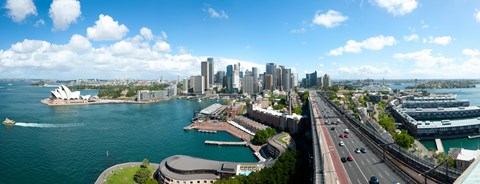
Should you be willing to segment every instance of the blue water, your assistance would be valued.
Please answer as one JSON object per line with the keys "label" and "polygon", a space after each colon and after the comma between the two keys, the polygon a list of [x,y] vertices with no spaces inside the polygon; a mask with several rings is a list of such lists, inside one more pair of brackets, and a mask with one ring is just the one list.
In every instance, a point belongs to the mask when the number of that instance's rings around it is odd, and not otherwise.
{"label": "blue water", "polygon": [[[154,104],[116,104],[94,105],[64,106],[51,107],[40,103],[42,99],[49,97],[49,91],[54,88],[31,87],[26,83],[18,82],[9,87],[6,82],[0,82],[0,117],[2,121],[7,117],[18,122],[16,126],[0,126],[0,183],[93,183],[101,172],[110,166],[120,163],[134,161],[141,161],[145,158],[157,163],[167,157],[177,154],[182,154],[209,159],[245,162],[255,162],[256,160],[249,148],[243,147],[224,147],[203,145],[205,140],[237,141],[238,139],[224,132],[220,132],[216,134],[200,133],[195,131],[185,132],[182,128],[189,124],[194,111],[214,103],[207,101],[199,102],[184,100],[172,100]],[[96,94],[92,91],[82,91],[82,94]],[[108,150],[109,156],[105,156]]]}

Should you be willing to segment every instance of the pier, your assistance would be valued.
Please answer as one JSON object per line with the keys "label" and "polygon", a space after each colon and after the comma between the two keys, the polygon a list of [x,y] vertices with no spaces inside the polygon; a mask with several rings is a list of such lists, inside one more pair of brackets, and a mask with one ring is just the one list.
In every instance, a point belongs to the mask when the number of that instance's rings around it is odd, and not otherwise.
{"label": "pier", "polygon": [[437,149],[437,153],[439,153],[444,152],[443,143],[442,145],[441,139],[435,139],[435,141]]}
{"label": "pier", "polygon": [[213,133],[214,134],[218,132],[215,130],[210,130],[198,129],[198,132],[207,133]]}
{"label": "pier", "polygon": [[210,145],[227,146],[247,146],[248,144],[249,143],[245,141],[239,142],[232,142],[216,141],[211,141],[207,140],[206,139],[205,144]]}

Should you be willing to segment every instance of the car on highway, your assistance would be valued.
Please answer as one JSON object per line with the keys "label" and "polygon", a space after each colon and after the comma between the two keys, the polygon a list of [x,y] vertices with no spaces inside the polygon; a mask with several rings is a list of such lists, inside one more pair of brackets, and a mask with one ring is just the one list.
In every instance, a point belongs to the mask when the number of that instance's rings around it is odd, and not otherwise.
{"label": "car on highway", "polygon": [[344,138],[348,138],[348,134],[344,134]]}
{"label": "car on highway", "polygon": [[362,153],[366,153],[366,149],[365,148],[361,148],[360,150]]}
{"label": "car on highway", "polygon": [[341,161],[343,162],[347,162],[347,158],[345,157],[341,157]]}
{"label": "car on highway", "polygon": [[345,133],[349,133],[349,129],[345,129],[344,132]]}
{"label": "car on highway", "polygon": [[340,141],[339,144],[340,146],[344,146],[345,145],[343,141]]}
{"label": "car on highway", "polygon": [[360,148],[356,148],[355,151],[355,153],[358,153],[356,154],[361,153]]}
{"label": "car on highway", "polygon": [[378,178],[375,176],[371,176],[370,181],[369,179],[369,184],[379,184]]}
{"label": "car on highway", "polygon": [[342,138],[345,136],[342,134],[340,134],[339,137]]}
{"label": "car on highway", "polygon": [[350,154],[347,158],[348,161],[353,161],[353,158]]}
{"label": "car on highway", "polygon": [[335,130],[335,127],[331,127],[330,130]]}

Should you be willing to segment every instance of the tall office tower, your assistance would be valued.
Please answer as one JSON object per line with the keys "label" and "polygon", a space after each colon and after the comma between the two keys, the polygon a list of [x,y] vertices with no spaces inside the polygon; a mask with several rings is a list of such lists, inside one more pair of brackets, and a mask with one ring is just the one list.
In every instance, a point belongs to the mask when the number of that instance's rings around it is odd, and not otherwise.
{"label": "tall office tower", "polygon": [[250,71],[247,69],[246,71],[245,69],[244,76],[252,75],[252,71]]}
{"label": "tall office tower", "polygon": [[240,62],[237,66],[237,64],[234,65],[234,68],[237,68],[233,70],[233,77],[232,75],[233,82],[232,80],[233,86],[233,92],[231,93],[239,92],[241,88],[240,79],[239,71],[240,69]]}
{"label": "tall office tower", "polygon": [[287,91],[291,89],[291,69],[283,69],[282,72],[282,83],[283,91]]}
{"label": "tall office tower", "polygon": [[276,81],[274,81],[276,84],[276,89],[279,90],[283,90],[282,81],[282,72],[284,68],[281,64],[280,66],[276,68]]}
{"label": "tall office tower", "polygon": [[276,63],[267,63],[266,66],[266,74],[267,74],[271,75],[272,79],[272,81],[275,81],[273,84],[272,82],[272,89],[269,90],[271,90],[276,88],[276,68],[278,67],[274,64]]}
{"label": "tall office tower", "polygon": [[233,80],[234,66],[232,65],[228,65],[227,68],[225,80],[225,85],[227,90],[225,90],[229,93],[233,93]]}
{"label": "tall office tower", "polygon": [[273,76],[270,74],[265,74],[264,88],[265,90],[269,90],[272,91],[273,89]]}
{"label": "tall office tower", "polygon": [[306,74],[306,82],[305,86],[306,88],[313,87],[317,86],[317,73],[316,71],[310,74]]}
{"label": "tall office tower", "polygon": [[294,73],[293,75],[292,73],[292,78],[291,81],[292,79],[291,83],[291,87],[293,88],[298,86],[298,74]]}
{"label": "tall office tower", "polygon": [[251,75],[247,75],[246,76],[245,75],[243,79],[243,83],[242,90],[243,88],[243,93],[252,94],[254,94],[254,77]]}
{"label": "tall office tower", "polygon": [[252,67],[252,75],[254,78],[254,93],[258,93],[259,92],[258,81],[258,68],[254,67]]}
{"label": "tall office tower", "polygon": [[185,78],[183,80],[183,91],[184,93],[188,93],[189,85],[188,84],[188,80],[189,79]]}
{"label": "tall office tower", "polygon": [[324,87],[323,78],[323,76],[321,76],[317,78],[317,85],[315,85],[321,88]]}
{"label": "tall office tower", "polygon": [[262,88],[261,86],[261,89],[259,84],[259,91],[264,90],[265,84],[265,77],[266,73],[261,73],[263,74],[259,74],[259,80],[258,78],[259,82],[257,83],[261,84]]}
{"label": "tall office tower", "polygon": [[209,84],[210,79],[209,78],[209,63],[207,61],[203,61],[202,63],[201,61],[201,76],[205,77],[204,78],[204,83],[206,87],[204,88],[208,89],[210,85]]}
{"label": "tall office tower", "polygon": [[216,75],[215,76],[215,80],[214,82],[218,84],[224,85],[223,82],[224,79],[226,75],[225,71],[217,71]]}
{"label": "tall office tower", "polygon": [[330,76],[327,74],[326,73],[323,77],[323,86],[326,87],[331,87],[332,85]]}
{"label": "tall office tower", "polygon": [[204,94],[205,89],[205,85],[204,84],[205,80],[203,76],[199,75],[200,76],[192,76],[191,78],[191,82],[193,90],[193,93],[198,94]]}
{"label": "tall office tower", "polygon": [[209,76],[209,85],[213,85],[214,83],[214,58],[210,57],[208,58],[207,59],[208,64],[209,72],[208,70]]}

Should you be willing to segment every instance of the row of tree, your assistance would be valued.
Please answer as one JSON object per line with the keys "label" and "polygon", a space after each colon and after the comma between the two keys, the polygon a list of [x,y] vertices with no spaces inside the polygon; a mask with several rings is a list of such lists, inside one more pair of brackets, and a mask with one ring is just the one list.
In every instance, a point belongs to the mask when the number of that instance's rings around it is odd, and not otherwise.
{"label": "row of tree", "polygon": [[277,134],[276,130],[272,128],[266,128],[265,130],[261,130],[257,131],[253,139],[252,140],[253,143],[257,145],[262,145],[268,142],[268,138]]}

